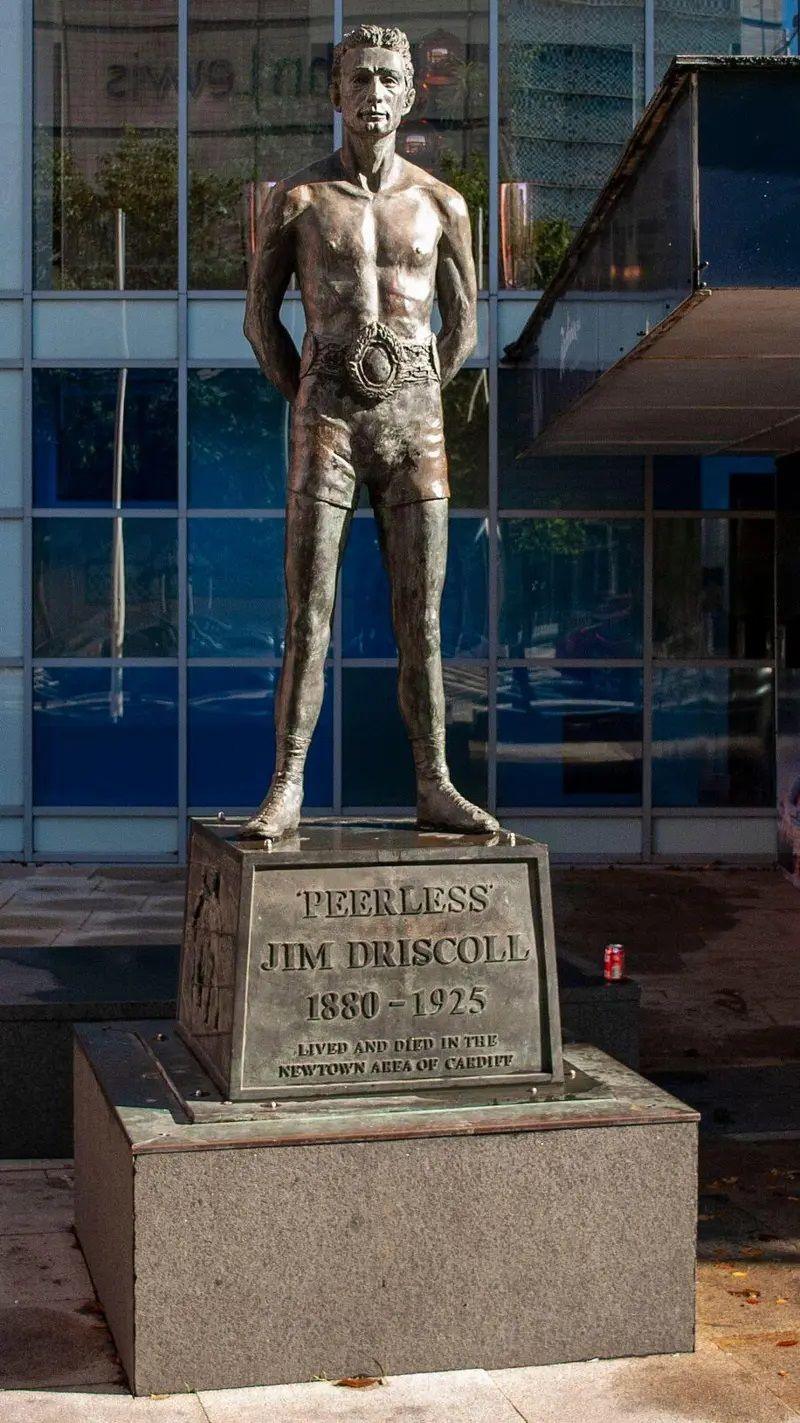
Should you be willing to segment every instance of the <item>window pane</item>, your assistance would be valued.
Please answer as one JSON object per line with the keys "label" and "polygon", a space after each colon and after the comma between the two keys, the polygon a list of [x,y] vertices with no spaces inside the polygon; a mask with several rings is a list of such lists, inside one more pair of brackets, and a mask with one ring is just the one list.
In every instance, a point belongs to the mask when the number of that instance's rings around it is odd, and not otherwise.
{"label": "window pane", "polygon": [[773,675],[770,669],[661,668],[654,669],[653,700],[653,803],[657,806],[760,806],[774,803]]}
{"label": "window pane", "polygon": [[770,519],[656,519],[654,551],[654,654],[661,657],[693,657],[758,658],[772,655],[774,639],[774,526]]}
{"label": "window pane", "polygon": [[676,54],[711,55],[747,54],[768,55],[779,52],[783,39],[782,0],[759,0],[757,5],[738,0],[723,6],[711,5],[694,0],[655,0],[655,77],[658,82]]}
{"label": "window pane", "polygon": [[168,807],[177,803],[177,670],[122,667],[73,669],[53,666],[34,669],[33,747],[35,804],[39,806],[143,805]]}
{"label": "window pane", "polygon": [[284,519],[197,518],[189,521],[189,656],[281,656],[285,617],[283,570]]}
{"label": "window pane", "polygon": [[113,656],[145,657],[177,655],[177,540],[175,519],[37,518],[33,525],[34,656],[40,657]]}
{"label": "window pane", "polygon": [[462,193],[470,210],[476,270],[480,286],[485,288],[488,241],[488,0],[467,0],[443,13],[429,0],[394,0],[380,7],[380,14],[356,0],[344,0],[344,29],[349,30],[361,23],[396,25],[408,34],[414,66],[416,99],[411,113],[405,118],[398,135],[398,151],[410,161],[422,167]]}
{"label": "window pane", "polygon": [[129,369],[125,370],[39,369],[33,371],[34,473],[34,502],[40,507],[111,504],[115,495],[115,438],[118,427],[122,437],[121,483],[117,494],[124,505],[176,503],[177,486],[177,372],[169,370]]}
{"label": "window pane", "polygon": [[598,191],[606,181],[643,105],[643,5],[617,2],[599,6],[588,3],[563,4],[563,0],[502,0],[500,7],[500,283],[507,288],[534,289],[544,286],[556,269],[571,238],[584,219]]}
{"label": "window pane", "polygon": [[121,6],[113,0],[35,0],[34,9],[34,246],[36,287],[65,289],[174,288],[177,283],[177,10],[175,0],[147,0],[146,6]]}
{"label": "window pane", "polygon": [[502,509],[642,509],[644,501],[643,462],[641,458],[616,456],[536,457],[527,453],[534,438],[533,419],[534,403],[533,374],[529,369],[501,369],[498,373],[498,418],[499,504]]}
{"label": "window pane", "polygon": [[0,428],[4,432],[0,450],[0,505],[7,507],[20,507],[23,502],[22,452],[23,442],[23,376],[20,370],[0,370]]}
{"label": "window pane", "polygon": [[[395,669],[375,668],[345,668],[342,673],[343,717],[342,745],[343,802],[350,807],[413,806],[416,798],[412,757],[397,703],[397,677]],[[487,670],[470,666],[446,665],[444,669],[448,763],[454,782],[462,793],[482,804],[486,804]]]}
{"label": "window pane", "polygon": [[333,26],[333,0],[307,0],[301,7],[279,0],[191,0],[189,26],[189,225],[190,286],[202,289],[243,288],[246,284],[246,262],[253,243],[257,215],[270,185],[332,151],[333,112],[328,92]]}
{"label": "window pane", "polygon": [[[189,670],[188,793],[190,806],[209,808],[255,807],[262,800],[274,767],[275,744],[273,715],[279,668],[204,668]],[[332,806],[332,700],[328,673],[325,698],[308,759],[305,784],[305,805],[320,809]]]}
{"label": "window pane", "polygon": [[642,674],[636,669],[536,669],[513,668],[499,670],[497,715],[498,803],[501,807],[636,805],[641,803]]}
{"label": "window pane", "polygon": [[505,519],[500,522],[501,555],[499,641],[501,657],[639,657],[642,651],[643,521],[558,519]]}
{"label": "window pane", "polygon": [[[487,599],[488,544],[484,519],[450,519],[447,576],[441,610],[442,649],[445,657],[485,656],[488,648]],[[396,649],[391,623],[388,582],[382,566],[374,520],[358,518],[352,524],[342,574],[343,618],[343,654],[348,657],[394,657]]]}
{"label": "window pane", "polygon": [[2,611],[0,618],[0,657],[21,657],[23,653],[23,526],[22,520],[10,520],[0,519],[0,607]]}
{"label": "window pane", "polygon": [[706,457],[676,456],[657,456],[654,460],[654,505],[656,509],[741,510],[773,510],[775,506],[776,480],[774,459],[768,457],[723,455]]}
{"label": "window pane", "polygon": [[446,445],[449,463],[449,474],[452,506],[460,508],[485,508],[488,503],[488,419],[489,399],[488,372],[485,368],[460,371],[442,392]]}
{"label": "window pane", "polygon": [[20,805],[23,800],[23,673],[21,669],[0,668],[0,803],[7,805]]}
{"label": "window pane", "polygon": [[198,507],[272,507],[284,503],[286,455],[288,440],[288,404],[259,370],[191,370],[188,387],[188,452],[189,504]]}

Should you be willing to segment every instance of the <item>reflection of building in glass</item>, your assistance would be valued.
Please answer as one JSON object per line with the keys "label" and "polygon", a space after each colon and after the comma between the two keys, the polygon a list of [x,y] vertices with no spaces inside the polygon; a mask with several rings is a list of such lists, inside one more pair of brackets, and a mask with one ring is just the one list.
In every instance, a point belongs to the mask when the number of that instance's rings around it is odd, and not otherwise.
{"label": "reflection of building in glass", "polygon": [[[257,211],[272,181],[331,151],[336,130],[327,90],[336,26],[373,18],[362,0],[183,0],[33,0],[34,208],[33,318],[18,296],[25,215],[11,196],[4,217],[17,245],[0,242],[1,307],[34,335],[0,370],[3,460],[0,464],[0,736],[0,854],[181,856],[188,813],[252,810],[271,770],[273,707],[283,636],[282,540],[289,407],[262,378],[242,337],[242,290]],[[530,455],[530,373],[504,365],[502,349],[516,338],[674,52],[769,53],[785,41],[777,0],[655,0],[650,28],[643,0],[462,0],[442,9],[425,0],[385,0],[378,19],[407,29],[415,55],[417,100],[400,134],[401,152],[463,192],[470,209],[481,281],[480,346],[443,397],[453,493],[449,569],[443,604],[448,750],[455,778],[467,794],[565,854],[616,857],[774,851],[775,463],[764,456],[642,458],[636,449],[575,459]],[[413,770],[396,706],[395,648],[371,511],[355,513],[308,783],[308,806],[333,814],[409,809]],[[635,298],[654,299],[676,276],[651,264],[664,226],[679,226],[681,180],[633,213],[606,272],[633,322]],[[602,348],[583,315],[557,335],[566,365]],[[25,0],[6,0],[4,17],[23,52]],[[24,160],[18,105],[0,96],[0,113]],[[291,293],[284,310],[294,337],[303,332],[302,306]],[[188,42],[184,113],[179,92],[178,31]],[[798,794],[786,791],[783,820],[796,822]],[[608,345],[618,335],[607,315],[596,329]],[[685,248],[673,243],[674,266],[685,273]]]}

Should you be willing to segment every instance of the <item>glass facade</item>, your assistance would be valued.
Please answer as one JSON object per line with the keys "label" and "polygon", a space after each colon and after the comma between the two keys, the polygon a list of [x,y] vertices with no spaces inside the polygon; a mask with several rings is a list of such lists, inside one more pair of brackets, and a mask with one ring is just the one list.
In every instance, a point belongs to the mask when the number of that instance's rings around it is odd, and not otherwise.
{"label": "glass facade", "polygon": [[[327,95],[333,46],[341,31],[369,16],[355,0],[147,0],[124,11],[107,0],[11,0],[10,38],[33,40],[0,163],[7,180],[10,240],[0,233],[0,585],[0,855],[181,858],[189,813],[249,810],[262,795],[274,758],[272,714],[282,651],[284,604],[282,560],[289,409],[259,373],[241,333],[243,292],[259,209],[274,180],[329,151],[340,135]],[[399,134],[399,150],[461,191],[470,207],[480,287],[480,345],[444,396],[453,508],[442,618],[449,760],[460,789],[545,840],[550,821],[560,853],[647,858],[679,843],[682,824],[710,826],[739,825],[742,854],[758,842],[774,808],[774,466],[764,458],[531,458],[528,372],[503,367],[502,348],[519,333],[674,52],[777,53],[785,43],[778,0],[725,0],[724,4],[623,0],[598,8],[583,0],[468,0],[443,12],[423,0],[392,1],[379,18],[407,29],[414,51],[417,99]],[[308,767],[307,806],[334,814],[410,810],[414,776],[396,702],[396,653],[372,513],[364,507],[354,517],[333,627],[324,704]],[[296,341],[303,337],[302,305],[290,290],[284,317]]]}

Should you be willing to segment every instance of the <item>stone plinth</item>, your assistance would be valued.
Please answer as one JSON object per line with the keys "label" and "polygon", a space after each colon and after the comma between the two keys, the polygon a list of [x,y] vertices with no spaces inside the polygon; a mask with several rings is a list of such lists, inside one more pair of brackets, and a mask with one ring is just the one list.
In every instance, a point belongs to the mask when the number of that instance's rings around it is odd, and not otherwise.
{"label": "stone plinth", "polygon": [[239,1104],[240,1119],[212,1120],[218,1093],[209,1078],[192,1092],[199,1107],[191,1121],[170,1081],[197,1082],[196,1071],[173,1058],[168,1074],[158,1066],[150,1045],[166,1046],[163,1023],[80,1028],[76,1050],[76,1221],[79,1239],[134,1393],[143,1394],[300,1381],[324,1373],[333,1378],[381,1368],[390,1373],[531,1365],[591,1358],[692,1350],[693,1345],[697,1114],[593,1048],[571,1047],[568,1068],[596,1084],[563,1100],[537,1101],[522,1086],[504,1096],[489,1089],[426,1091],[358,1102]]}
{"label": "stone plinth", "polygon": [[503,832],[482,836],[420,833],[412,822],[305,821],[296,836],[269,849],[258,842],[238,839],[239,825],[193,821],[177,1020],[185,1041],[226,1096],[235,1101],[377,1093],[493,1081],[499,1086],[559,1080],[563,1074],[547,846]]}

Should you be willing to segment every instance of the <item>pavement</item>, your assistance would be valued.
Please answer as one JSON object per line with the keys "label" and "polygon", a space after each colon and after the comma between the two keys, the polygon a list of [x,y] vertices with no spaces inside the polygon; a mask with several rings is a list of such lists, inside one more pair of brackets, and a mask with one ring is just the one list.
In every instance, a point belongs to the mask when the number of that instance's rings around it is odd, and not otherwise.
{"label": "pavement", "polygon": [[[697,1351],[692,1355],[601,1361],[529,1369],[483,1370],[377,1379],[357,1389],[337,1380],[136,1400],[130,1398],[73,1231],[71,1162],[0,1162],[0,1423],[132,1423],[138,1419],[185,1423],[502,1423],[781,1423],[800,1417],[800,1044],[800,900],[775,870],[558,869],[553,873],[558,942],[572,955],[596,967],[606,941],[626,943],[629,969],[643,985],[642,1056],[645,1071],[702,1106]],[[0,872],[0,944],[164,943],[179,938],[183,887],[181,873],[170,869],[3,866]]]}

